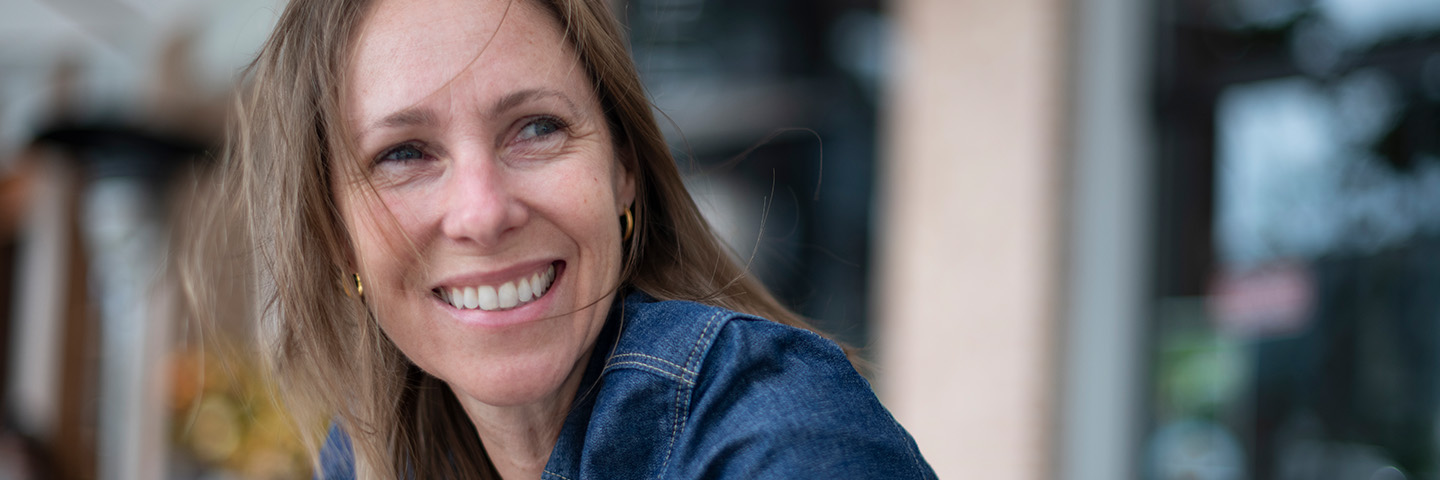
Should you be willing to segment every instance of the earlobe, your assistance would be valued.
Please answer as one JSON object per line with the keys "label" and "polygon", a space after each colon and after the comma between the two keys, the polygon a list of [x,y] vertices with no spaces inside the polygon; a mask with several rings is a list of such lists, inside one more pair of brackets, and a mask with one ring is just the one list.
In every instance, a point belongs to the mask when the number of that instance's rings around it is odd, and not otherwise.
{"label": "earlobe", "polygon": [[634,173],[626,167],[624,162],[620,162],[619,180],[616,211],[618,215],[622,215],[626,209],[630,208],[634,203],[636,194],[635,187]]}
{"label": "earlobe", "polygon": [[353,249],[349,249],[343,254],[344,259],[339,266],[342,273],[342,287],[347,297],[352,296],[352,293],[363,299],[363,285],[358,266],[358,262],[354,261]]}
{"label": "earlobe", "polygon": [[334,259],[341,271],[352,272],[358,271],[359,264],[357,251],[359,251],[354,241],[354,233],[349,230],[347,222],[341,221],[341,227],[342,241],[339,247],[340,251],[337,258]]}
{"label": "earlobe", "polygon": [[[343,240],[339,247],[340,251],[334,260],[340,272],[346,272],[358,276],[360,271],[357,251],[358,249],[353,240],[353,233],[346,228],[342,227]],[[346,283],[350,283],[353,288],[354,283],[350,281],[349,275],[346,275]]]}
{"label": "earlobe", "polygon": [[628,180],[628,176],[622,189],[618,209],[621,213],[630,209],[635,202],[635,195],[633,185],[633,181]]}
{"label": "earlobe", "polygon": [[634,220],[630,206],[625,206],[623,214],[623,224],[624,224],[622,237],[622,241],[629,241],[632,237],[634,229]]}

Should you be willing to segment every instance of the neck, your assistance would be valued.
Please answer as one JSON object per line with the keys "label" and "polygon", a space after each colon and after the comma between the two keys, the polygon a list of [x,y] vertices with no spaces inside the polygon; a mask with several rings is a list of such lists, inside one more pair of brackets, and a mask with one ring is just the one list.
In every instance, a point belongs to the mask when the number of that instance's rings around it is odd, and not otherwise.
{"label": "neck", "polygon": [[540,478],[558,438],[588,363],[588,354],[583,357],[555,394],[536,402],[514,406],[497,406],[489,405],[456,391],[457,396],[480,437],[490,461],[504,479],[527,479]]}

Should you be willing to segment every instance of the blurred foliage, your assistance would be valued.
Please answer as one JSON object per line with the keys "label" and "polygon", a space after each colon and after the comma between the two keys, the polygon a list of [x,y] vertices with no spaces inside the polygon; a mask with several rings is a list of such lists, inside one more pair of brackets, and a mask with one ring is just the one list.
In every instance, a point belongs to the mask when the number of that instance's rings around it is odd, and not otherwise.
{"label": "blurred foliage", "polygon": [[253,479],[302,479],[310,477],[310,466],[292,420],[286,415],[274,394],[274,389],[258,360],[222,346],[219,348],[191,348],[176,350],[170,360],[173,381],[170,402],[172,422],[171,435],[176,455],[186,455],[203,470],[222,471]]}

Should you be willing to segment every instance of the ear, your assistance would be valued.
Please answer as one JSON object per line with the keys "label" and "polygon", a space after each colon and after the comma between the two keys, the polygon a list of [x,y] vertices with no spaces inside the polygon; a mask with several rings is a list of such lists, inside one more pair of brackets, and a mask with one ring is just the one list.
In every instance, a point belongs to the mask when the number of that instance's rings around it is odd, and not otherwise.
{"label": "ear", "polygon": [[340,269],[342,278],[348,292],[356,289],[351,274],[361,274],[361,261],[358,251],[360,247],[355,232],[355,227],[352,223],[352,218],[346,215],[347,210],[355,207],[356,198],[333,194],[332,199],[332,213],[335,217],[334,223],[336,230],[333,237],[337,240],[331,257],[336,267]]}
{"label": "ear", "polygon": [[330,196],[330,214],[334,216],[333,226],[336,230],[334,237],[338,240],[337,251],[332,254],[332,259],[343,272],[354,273],[358,271],[358,257],[356,250],[355,240],[350,223],[345,214],[348,208],[354,208],[350,203],[354,200],[333,191]]}
{"label": "ear", "polygon": [[635,177],[636,173],[632,169],[627,167],[627,163],[638,166],[638,162],[633,161],[627,162],[622,159],[617,159],[617,194],[616,198],[619,203],[616,208],[616,215],[621,215],[626,207],[633,205],[636,196],[635,185]]}
{"label": "ear", "polygon": [[359,266],[354,246],[348,242],[340,246],[342,250],[339,261],[342,272],[355,273],[359,271]]}

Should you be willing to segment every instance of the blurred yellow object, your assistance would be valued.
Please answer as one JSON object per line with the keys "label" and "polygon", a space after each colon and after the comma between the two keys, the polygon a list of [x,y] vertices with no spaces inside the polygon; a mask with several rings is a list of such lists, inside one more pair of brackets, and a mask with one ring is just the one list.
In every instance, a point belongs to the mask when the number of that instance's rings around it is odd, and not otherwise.
{"label": "blurred yellow object", "polygon": [[190,437],[192,450],[200,460],[211,463],[225,462],[236,452],[242,441],[242,430],[237,409],[233,402],[222,396],[211,396],[201,400],[195,419],[192,425]]}
{"label": "blurred yellow object", "polygon": [[245,355],[232,345],[209,345],[202,354],[197,348],[176,351],[171,358],[172,382],[170,396],[174,430],[173,441],[178,451],[192,458],[206,470],[224,471],[244,478],[267,479],[309,479],[309,465],[293,424],[272,395],[273,389],[254,357]]}

